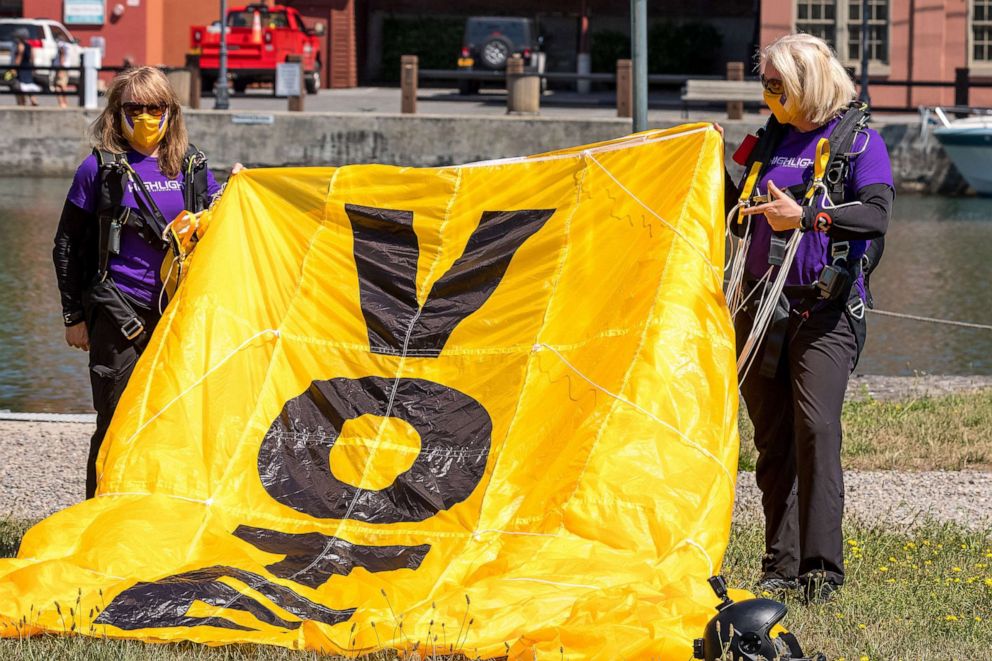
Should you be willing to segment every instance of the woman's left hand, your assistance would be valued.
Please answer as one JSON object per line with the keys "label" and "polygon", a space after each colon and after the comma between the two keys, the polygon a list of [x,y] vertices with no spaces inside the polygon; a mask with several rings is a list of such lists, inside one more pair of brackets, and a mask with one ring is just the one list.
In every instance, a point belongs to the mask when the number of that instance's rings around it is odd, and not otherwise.
{"label": "woman's left hand", "polygon": [[740,214],[744,216],[759,214],[764,214],[769,224],[775,232],[779,232],[798,228],[801,226],[802,208],[798,203],[769,180],[768,191],[774,199],[770,202],[750,207],[740,210]]}

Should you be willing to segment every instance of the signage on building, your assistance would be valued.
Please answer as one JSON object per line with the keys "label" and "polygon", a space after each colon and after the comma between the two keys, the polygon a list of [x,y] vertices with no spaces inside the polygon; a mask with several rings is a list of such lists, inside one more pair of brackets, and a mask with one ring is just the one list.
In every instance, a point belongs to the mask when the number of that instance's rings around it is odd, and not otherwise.
{"label": "signage on building", "polygon": [[64,0],[63,23],[67,25],[103,25],[105,22],[105,0]]}

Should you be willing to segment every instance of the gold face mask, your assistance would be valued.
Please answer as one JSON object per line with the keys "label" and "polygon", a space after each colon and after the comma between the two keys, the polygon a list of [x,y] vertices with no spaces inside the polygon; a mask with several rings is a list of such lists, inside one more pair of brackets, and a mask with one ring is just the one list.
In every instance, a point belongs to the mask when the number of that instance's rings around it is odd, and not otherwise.
{"label": "gold face mask", "polygon": [[798,103],[795,102],[785,94],[776,94],[766,90],[763,94],[764,101],[778,121],[782,124],[789,124],[799,117],[799,112]]}
{"label": "gold face mask", "polygon": [[137,149],[148,150],[154,149],[164,137],[168,124],[168,113],[158,116],[148,113],[143,113],[133,117],[129,116],[126,112],[122,112],[121,119],[121,125],[123,134],[130,144]]}

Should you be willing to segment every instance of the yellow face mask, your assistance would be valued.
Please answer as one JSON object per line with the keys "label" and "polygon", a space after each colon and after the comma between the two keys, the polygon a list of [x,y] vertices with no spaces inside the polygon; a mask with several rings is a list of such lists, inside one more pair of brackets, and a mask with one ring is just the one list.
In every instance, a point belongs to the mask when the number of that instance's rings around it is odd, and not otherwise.
{"label": "yellow face mask", "polygon": [[789,124],[799,117],[799,112],[798,103],[795,102],[785,94],[779,95],[766,90],[763,94],[764,101],[778,121],[782,124]]}
{"label": "yellow face mask", "polygon": [[137,149],[149,150],[153,149],[160,143],[164,136],[168,125],[168,113],[164,113],[160,118],[146,112],[133,118],[122,112],[121,119],[121,125],[123,134],[130,144]]}

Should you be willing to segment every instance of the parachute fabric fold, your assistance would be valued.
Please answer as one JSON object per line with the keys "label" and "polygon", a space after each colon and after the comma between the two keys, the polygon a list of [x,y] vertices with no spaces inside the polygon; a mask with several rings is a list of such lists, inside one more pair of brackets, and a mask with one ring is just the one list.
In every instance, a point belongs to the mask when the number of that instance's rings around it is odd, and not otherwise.
{"label": "parachute fabric fold", "polygon": [[251,642],[356,655],[382,647],[463,650],[470,656],[554,654],[576,659],[687,658],[716,602],[705,579],[719,570],[729,533],[737,458],[737,390],[733,333],[721,289],[724,245],[722,142],[710,125],[698,124],[533,157],[433,169],[361,166],[248,170],[234,177],[209,218],[186,275],[130,381],[101,452],[99,496],[49,517],[27,532],[17,559],[0,561],[0,628],[5,636],[58,632],[156,641]]}

